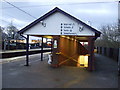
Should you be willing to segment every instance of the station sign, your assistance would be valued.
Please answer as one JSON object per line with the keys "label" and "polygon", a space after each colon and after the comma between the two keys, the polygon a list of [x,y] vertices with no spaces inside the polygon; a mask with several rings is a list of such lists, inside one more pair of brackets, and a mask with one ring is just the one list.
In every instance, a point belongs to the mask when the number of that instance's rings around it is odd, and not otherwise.
{"label": "station sign", "polygon": [[73,23],[61,23],[61,27],[60,32],[61,35],[77,35],[77,33],[73,30],[75,26],[75,24]]}

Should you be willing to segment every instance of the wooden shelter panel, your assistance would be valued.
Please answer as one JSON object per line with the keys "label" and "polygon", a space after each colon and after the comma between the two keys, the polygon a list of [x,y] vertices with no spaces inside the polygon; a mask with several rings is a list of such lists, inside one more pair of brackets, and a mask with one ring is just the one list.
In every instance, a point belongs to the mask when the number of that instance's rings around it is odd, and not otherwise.
{"label": "wooden shelter panel", "polygon": [[[80,44],[81,43],[74,40],[69,39],[61,37],[60,36],[59,47],[59,52],[63,53],[59,56],[59,63],[64,62],[62,61],[69,60],[67,61],[62,65],[65,65],[76,66],[77,64],[78,63],[74,61],[75,59],[77,62],[78,59],[79,55],[83,55],[88,54],[88,50],[83,46]],[[70,59],[71,57],[72,59],[73,57],[74,60],[73,60]]]}

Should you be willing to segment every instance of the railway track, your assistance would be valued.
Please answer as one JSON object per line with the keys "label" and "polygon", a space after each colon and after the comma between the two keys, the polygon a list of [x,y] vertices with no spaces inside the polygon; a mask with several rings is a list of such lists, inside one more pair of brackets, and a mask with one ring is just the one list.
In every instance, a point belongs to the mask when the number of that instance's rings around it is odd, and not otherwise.
{"label": "railway track", "polygon": [[[12,51],[13,50],[9,51],[5,51],[1,52],[2,58],[9,58],[13,57],[26,55],[26,50],[16,50]],[[35,54],[43,52],[43,53],[46,52],[50,52],[51,50],[51,48],[44,48],[43,51],[40,49],[30,49],[29,51],[29,55]]]}

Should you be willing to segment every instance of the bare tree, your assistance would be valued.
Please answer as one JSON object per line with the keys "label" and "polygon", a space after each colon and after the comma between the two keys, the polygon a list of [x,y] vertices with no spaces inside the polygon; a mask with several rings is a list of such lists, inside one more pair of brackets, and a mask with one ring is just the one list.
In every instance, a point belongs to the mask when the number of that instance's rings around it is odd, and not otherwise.
{"label": "bare tree", "polygon": [[[2,44],[1,44],[4,48],[2,49],[6,50],[6,46],[7,46],[9,50],[10,48],[10,43],[11,45],[10,41],[14,41],[13,42],[12,46],[13,44],[16,45],[17,48],[17,39],[18,40],[20,40],[24,38],[22,37],[17,33],[18,31],[18,29],[14,26],[11,24],[10,25],[4,28],[0,26],[0,31],[2,39],[1,38]],[[16,42],[16,43],[14,42],[15,40]]]}
{"label": "bare tree", "polygon": [[6,47],[8,36],[5,32],[5,28],[4,28],[0,26],[0,30],[1,38],[1,43],[0,44],[5,51],[6,49]]}
{"label": "bare tree", "polygon": [[100,30],[101,30],[102,34],[99,40],[96,41],[96,46],[109,47],[115,48],[119,48],[120,46],[120,29],[119,28],[120,24],[120,20],[118,24],[110,25],[108,25],[102,26]]}
{"label": "bare tree", "polygon": [[8,36],[12,39],[16,38],[15,37],[15,33],[16,34],[18,30],[15,26],[11,25],[9,25],[6,29]]}

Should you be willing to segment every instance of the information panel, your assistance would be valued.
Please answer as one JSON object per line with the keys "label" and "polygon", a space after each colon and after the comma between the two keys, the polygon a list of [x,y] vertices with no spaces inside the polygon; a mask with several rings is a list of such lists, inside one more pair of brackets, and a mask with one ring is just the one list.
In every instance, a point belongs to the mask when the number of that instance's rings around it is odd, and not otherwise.
{"label": "information panel", "polygon": [[75,24],[73,23],[61,23],[61,32],[60,30],[62,36],[63,35],[77,35],[75,31],[74,33],[74,29],[73,31]]}

